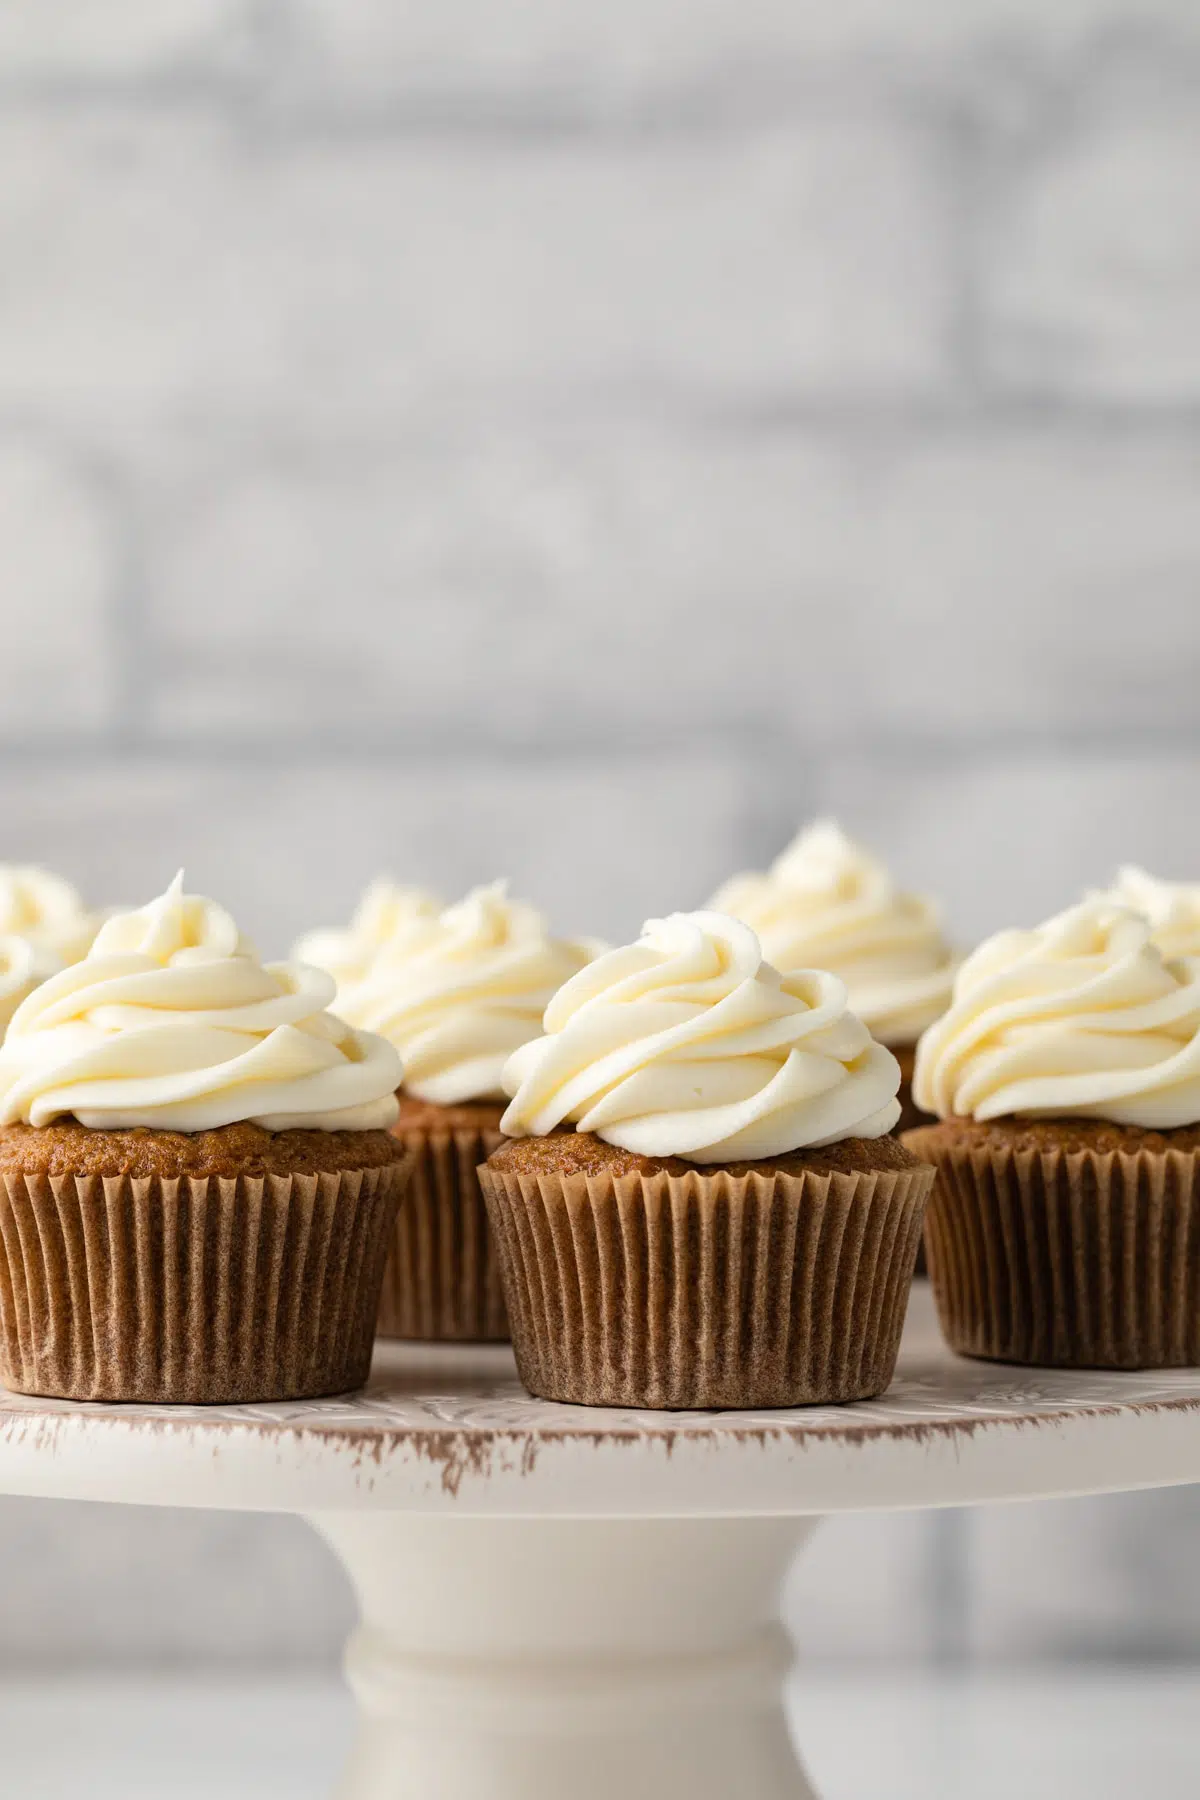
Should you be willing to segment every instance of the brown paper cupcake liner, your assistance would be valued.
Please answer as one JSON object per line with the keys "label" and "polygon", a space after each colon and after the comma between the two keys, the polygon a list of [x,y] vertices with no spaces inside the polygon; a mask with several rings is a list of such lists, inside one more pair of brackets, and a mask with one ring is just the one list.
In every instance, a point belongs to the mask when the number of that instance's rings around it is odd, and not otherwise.
{"label": "brown paper cupcake liner", "polygon": [[488,1128],[458,1128],[445,1131],[401,1130],[398,1134],[411,1151],[412,1178],[397,1218],[381,1295],[377,1329],[382,1336],[417,1340],[508,1341],[510,1334],[500,1275],[476,1168],[503,1140],[499,1131]]}
{"label": "brown paper cupcake liner", "polygon": [[[912,1081],[915,1065],[916,1045],[892,1047],[901,1068],[901,1081],[897,1096],[901,1106],[900,1116],[893,1130],[893,1135],[900,1137],[911,1130],[937,1121],[917,1106],[913,1098]],[[928,1275],[928,1266],[924,1242],[919,1246],[915,1269],[916,1276]]]}
{"label": "brown paper cupcake liner", "polygon": [[938,1176],[925,1227],[930,1270],[942,1328],[951,1347],[964,1354],[1008,1362],[1067,1367],[1136,1369],[1200,1364],[1200,1155],[1182,1150],[1101,1151],[950,1147],[940,1140],[937,1127],[907,1135],[906,1146],[938,1167]]}
{"label": "brown paper cupcake liner", "polygon": [[7,1386],[20,1392],[84,1400],[171,1403],[237,1403],[321,1396],[362,1386],[369,1370],[380,1281],[408,1165],[404,1163],[336,1174],[168,1177],[0,1175],[0,1371]]}
{"label": "brown paper cupcake liner", "polygon": [[684,1409],[779,1407],[863,1399],[884,1391],[893,1376],[931,1175],[927,1169],[862,1173],[792,1174],[519,1175],[489,1168],[479,1171],[504,1276],[518,1369],[528,1390],[543,1397],[592,1405]]}

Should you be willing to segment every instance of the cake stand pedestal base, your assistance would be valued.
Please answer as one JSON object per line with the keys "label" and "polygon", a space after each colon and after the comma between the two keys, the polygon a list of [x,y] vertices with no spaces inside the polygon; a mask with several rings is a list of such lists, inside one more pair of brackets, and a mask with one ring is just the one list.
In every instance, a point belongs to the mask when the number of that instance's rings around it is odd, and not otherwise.
{"label": "cake stand pedestal base", "polygon": [[360,1395],[242,1407],[106,1407],[0,1393],[0,1492],[63,1499],[286,1512],[312,1520],[352,1575],[362,1615],[346,1661],[362,1719],[341,1800],[814,1800],[788,1739],[781,1694],[792,1653],[778,1611],[786,1571],[819,1516],[1114,1492],[1200,1481],[1200,1370],[1062,1371],[975,1363],[952,1356],[941,1339],[926,1283],[916,1284],[895,1380],[885,1396],[853,1406],[697,1414],[590,1409],[538,1401],[522,1390],[507,1346],[378,1344],[370,1383]]}
{"label": "cake stand pedestal base", "polygon": [[358,1738],[339,1800],[751,1800],[815,1800],[791,1744],[783,1708],[783,1686],[793,1655],[778,1613],[784,1577],[815,1519],[587,1519],[452,1517],[362,1511],[308,1515],[350,1572],[363,1620],[347,1646],[346,1671],[361,1712]]}

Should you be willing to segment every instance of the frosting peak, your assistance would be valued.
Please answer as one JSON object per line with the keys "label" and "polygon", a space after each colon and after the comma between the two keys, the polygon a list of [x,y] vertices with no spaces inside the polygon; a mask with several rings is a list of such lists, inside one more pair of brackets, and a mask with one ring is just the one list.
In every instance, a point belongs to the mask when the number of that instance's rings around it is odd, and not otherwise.
{"label": "frosting peak", "polygon": [[1013,1115],[1090,1117],[1148,1129],[1167,1129],[1200,1122],[1200,962],[1165,962],[1146,918],[1095,896],[1033,930],[1005,930],[985,942],[959,968],[951,1010],[927,1031],[918,1047],[913,1094],[919,1106],[942,1117],[964,1115],[986,1120]]}
{"label": "frosting peak", "polygon": [[402,1052],[406,1092],[440,1105],[504,1097],[500,1076],[510,1053],[538,1033],[543,1013],[555,990],[587,962],[592,946],[553,938],[542,915],[531,906],[508,899],[503,882],[476,889],[438,915],[416,914],[403,921],[381,947],[361,977],[339,990],[339,1009],[355,1023],[385,1036]]}
{"label": "frosting peak", "polygon": [[764,956],[778,968],[818,967],[836,974],[846,983],[851,1007],[883,1043],[910,1044],[949,1004],[955,959],[942,934],[939,915],[932,902],[900,890],[884,866],[846,836],[833,821],[819,821],[800,833],[767,872],[736,875],[719,890],[709,905],[742,919],[758,933]]}
{"label": "frosting peak", "polygon": [[1200,956],[1200,884],[1179,883],[1158,879],[1137,866],[1127,865],[1121,868],[1111,890],[1099,897],[1115,905],[1127,907],[1142,914],[1150,923],[1153,941],[1168,959],[1184,956]]}
{"label": "frosting peak", "polygon": [[88,955],[37,987],[14,1012],[0,1056],[0,1124],[23,1120],[40,1127],[67,1113],[96,1129],[139,1127],[196,1132],[246,1120],[276,1131],[294,1127],[329,1130],[386,1127],[396,1118],[401,1067],[392,1046],[344,1024],[326,1010],[335,987],[328,973],[302,964],[262,965],[226,911],[209,900],[183,893],[181,876],[148,907],[107,920]]}
{"label": "frosting peak", "polygon": [[441,902],[433,895],[418,887],[399,884],[384,876],[369,883],[347,927],[315,930],[298,939],[293,949],[293,958],[327,969],[341,985],[361,979],[376,953],[413,919],[433,919],[441,909]]}
{"label": "frosting peak", "polygon": [[32,865],[0,864],[0,933],[24,937],[41,950],[51,953],[51,969],[61,962],[70,962],[85,954],[95,934],[97,920],[87,912],[76,889],[62,877]]}
{"label": "frosting peak", "polygon": [[256,960],[256,952],[227,911],[208,898],[184,893],[181,870],[165,892],[140,909],[115,914],[102,925],[91,948],[94,955],[139,954],[162,964],[215,961],[223,958],[240,957]]}
{"label": "frosting peak", "polygon": [[805,970],[782,974],[765,961],[754,930],[727,915],[703,911],[648,921],[637,944],[604,953],[559,990],[545,1012],[545,1034],[515,1052],[504,1071],[505,1088],[513,1097],[501,1126],[511,1136],[546,1134],[567,1121],[635,1153],[707,1163],[766,1158],[847,1138],[884,1136],[899,1117],[899,1066],[847,1007],[844,983],[829,973]]}

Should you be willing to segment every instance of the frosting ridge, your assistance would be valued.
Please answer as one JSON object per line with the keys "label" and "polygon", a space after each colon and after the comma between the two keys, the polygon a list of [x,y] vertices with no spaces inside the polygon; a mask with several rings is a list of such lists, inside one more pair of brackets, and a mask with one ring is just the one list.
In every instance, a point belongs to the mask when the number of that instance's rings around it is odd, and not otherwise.
{"label": "frosting ridge", "polygon": [[765,958],[779,969],[822,968],[840,976],[847,986],[850,1005],[880,1041],[894,1045],[912,1044],[949,1003],[956,960],[942,933],[939,911],[930,900],[900,890],[884,866],[849,838],[833,821],[821,820],[802,831],[767,870],[732,876],[708,904],[741,919],[758,933]]}
{"label": "frosting ridge", "polygon": [[1153,941],[1150,920],[1097,895],[1032,930],[1005,930],[984,942],[959,968],[951,1009],[925,1033],[918,1048],[913,1087],[917,1105],[942,1117],[970,1116],[982,1121],[1009,1116],[1089,1117],[1147,1129],[1167,1129],[1200,1122],[1200,961],[1167,961]]}
{"label": "frosting ridge", "polygon": [[402,1075],[394,1048],[352,1028],[326,1010],[335,990],[332,976],[304,964],[262,964],[227,912],[208,899],[184,894],[180,875],[163,895],[142,909],[114,916],[104,924],[87,956],[45,981],[19,1004],[0,1052],[0,1124],[23,1120],[37,1127],[69,1114],[96,1130],[144,1127],[188,1132],[249,1120],[266,1128],[367,1129],[388,1126],[398,1114],[395,1093]]}
{"label": "frosting ridge", "polygon": [[707,1163],[767,1158],[852,1137],[883,1136],[899,1118],[897,1061],[847,1008],[846,986],[834,975],[811,969],[782,974],[765,961],[752,928],[717,912],[701,911],[648,921],[637,943],[602,954],[557,992],[546,1010],[543,1035],[514,1052],[504,1072],[504,1084],[512,1099],[500,1126],[510,1136],[543,1135],[568,1122],[635,1153]]}

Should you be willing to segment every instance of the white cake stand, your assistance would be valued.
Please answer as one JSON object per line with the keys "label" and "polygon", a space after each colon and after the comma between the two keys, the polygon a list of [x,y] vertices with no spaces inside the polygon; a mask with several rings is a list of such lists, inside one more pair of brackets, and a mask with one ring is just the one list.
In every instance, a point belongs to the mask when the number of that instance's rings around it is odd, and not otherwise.
{"label": "white cake stand", "polygon": [[1139,1375],[1058,1373],[960,1361],[941,1345],[925,1285],[918,1284],[896,1382],[885,1400],[844,1408],[700,1415],[598,1411],[533,1402],[518,1385],[508,1350],[380,1347],[369,1390],[352,1400],[223,1409],[111,1408],[0,1395],[0,1492],[150,1504],[286,1511],[307,1517],[343,1560],[358,1594],[363,1621],[348,1645],[347,1671],[361,1710],[360,1736],[341,1792],[344,1800],[804,1800],[812,1794],[789,1741],[780,1694],[792,1655],[777,1612],[786,1569],[821,1514],[846,1510],[926,1507],[1152,1487],[1200,1480],[1200,1370]]}

